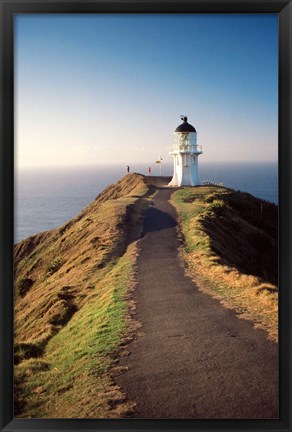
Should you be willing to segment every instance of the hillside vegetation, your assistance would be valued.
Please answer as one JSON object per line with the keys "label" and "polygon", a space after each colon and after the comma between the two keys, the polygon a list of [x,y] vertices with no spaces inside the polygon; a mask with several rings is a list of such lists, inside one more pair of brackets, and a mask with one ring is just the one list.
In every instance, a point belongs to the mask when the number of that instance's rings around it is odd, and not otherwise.
{"label": "hillside vegetation", "polygon": [[194,188],[185,188],[179,190],[172,195],[174,204],[179,212],[181,229],[184,237],[183,256],[187,264],[189,274],[194,278],[201,289],[219,298],[225,306],[235,309],[240,316],[254,321],[258,327],[265,328],[268,332],[271,339],[277,340],[278,296],[278,209],[276,205],[256,198],[249,194],[221,187],[211,186]]}
{"label": "hillside vegetation", "polygon": [[[15,245],[15,416],[29,418],[119,418],[128,416],[133,411],[133,402],[128,401],[114,382],[113,377],[124,371],[115,364],[119,356],[128,356],[127,345],[138,333],[139,325],[133,318],[135,305],[131,297],[135,276],[136,242],[143,230],[143,214],[157,189],[163,182],[161,178],[151,178],[131,173],[107,188],[77,216],[57,229],[37,234]],[[178,189],[171,197],[179,213],[181,232],[183,236],[183,256],[190,274],[201,289],[221,299],[225,306],[234,308],[241,316],[252,320],[259,326],[268,330],[270,337],[276,341],[277,334],[277,206],[257,199],[250,195],[224,188],[210,186]]]}
{"label": "hillside vegetation", "polygon": [[130,174],[105,190],[77,216],[59,228],[33,236],[15,245],[15,416],[23,417],[120,417],[131,409],[131,405],[124,401],[124,397],[112,381],[108,371],[114,364],[114,354],[120,344],[132,335],[134,321],[129,320],[129,305],[127,301],[135,259],[135,240],[140,236],[143,224],[143,208],[151,191],[146,178],[137,174]]}

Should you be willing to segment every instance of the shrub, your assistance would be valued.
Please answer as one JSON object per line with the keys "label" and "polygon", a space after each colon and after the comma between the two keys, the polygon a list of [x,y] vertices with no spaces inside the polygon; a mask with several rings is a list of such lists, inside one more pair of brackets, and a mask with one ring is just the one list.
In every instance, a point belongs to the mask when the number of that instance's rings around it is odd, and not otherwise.
{"label": "shrub", "polygon": [[33,280],[30,278],[22,278],[18,280],[15,285],[16,287],[16,294],[22,297],[26,296],[25,295],[29,290],[33,284]]}
{"label": "shrub", "polygon": [[219,216],[221,216],[226,213],[227,207],[224,201],[215,199],[215,200],[210,203],[207,207],[207,211],[213,212],[214,213]]}
{"label": "shrub", "polygon": [[52,275],[53,274],[58,271],[61,267],[63,263],[62,262],[60,258],[56,258],[47,266],[46,270],[46,274]]}

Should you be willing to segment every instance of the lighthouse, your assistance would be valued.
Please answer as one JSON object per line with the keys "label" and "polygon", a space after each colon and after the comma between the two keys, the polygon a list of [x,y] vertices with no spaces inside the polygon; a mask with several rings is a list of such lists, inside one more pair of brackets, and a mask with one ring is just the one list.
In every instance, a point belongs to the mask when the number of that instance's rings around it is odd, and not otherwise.
{"label": "lighthouse", "polygon": [[202,146],[197,145],[197,134],[196,130],[192,125],[187,122],[188,118],[185,116],[181,116],[182,123],[175,129],[174,136],[174,144],[172,145],[170,153],[173,157],[174,170],[172,179],[168,186],[196,186],[201,184],[198,168],[198,157],[202,152]]}

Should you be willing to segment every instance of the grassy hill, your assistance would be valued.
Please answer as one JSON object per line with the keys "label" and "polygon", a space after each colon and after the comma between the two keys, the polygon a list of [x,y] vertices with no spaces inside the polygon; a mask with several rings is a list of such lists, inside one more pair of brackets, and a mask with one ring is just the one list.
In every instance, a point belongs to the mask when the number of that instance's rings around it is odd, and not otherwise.
{"label": "grassy hill", "polygon": [[173,196],[173,202],[179,212],[181,229],[184,237],[183,256],[188,268],[188,272],[196,281],[203,290],[220,299],[225,306],[235,309],[241,317],[250,319],[255,322],[256,326],[267,329],[271,340],[277,340],[278,332],[278,230],[278,207],[273,204],[256,198],[249,194],[222,187],[212,186],[179,189]]}
{"label": "grassy hill", "polygon": [[150,191],[146,177],[132,173],[106,189],[76,217],[59,228],[38,234],[15,245],[15,403],[16,417],[119,417],[132,407],[123,400],[123,396],[111,380],[108,371],[114,365],[114,353],[122,340],[130,337],[133,324],[129,325],[129,305],[126,298],[130,288],[135,258],[135,240],[140,236],[143,220],[142,211]]}
{"label": "grassy hill", "polygon": [[[128,415],[134,407],[115,384],[112,377],[122,372],[115,364],[118,356],[128,356],[127,343],[135,337],[140,328],[133,315],[135,305],[131,298],[135,272],[136,242],[143,230],[143,213],[157,187],[154,179],[131,173],[107,188],[77,216],[59,228],[32,236],[15,246],[15,417],[66,418],[120,418]],[[179,212],[181,231],[184,239],[183,256],[189,272],[201,289],[220,298],[225,306],[234,308],[242,315],[268,330],[271,337],[276,338],[277,330],[277,207],[246,194],[224,188],[208,186],[195,188],[183,188],[173,193],[173,201]]]}

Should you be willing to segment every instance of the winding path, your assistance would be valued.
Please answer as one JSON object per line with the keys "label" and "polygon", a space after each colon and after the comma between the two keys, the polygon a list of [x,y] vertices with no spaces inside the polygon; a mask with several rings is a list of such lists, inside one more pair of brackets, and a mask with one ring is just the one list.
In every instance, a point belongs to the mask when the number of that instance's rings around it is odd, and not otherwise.
{"label": "winding path", "polygon": [[218,301],[199,291],[193,281],[185,275],[178,256],[177,216],[174,208],[169,202],[173,189],[161,188],[146,212],[143,237],[138,243],[139,247],[137,285],[133,296],[137,304],[136,319],[142,323],[142,336],[128,346],[130,353],[129,357],[121,357],[119,364],[130,368],[115,379],[129,399],[136,402],[136,410],[133,417],[139,418],[253,419],[278,418],[278,345],[267,340],[265,331],[254,329],[252,323],[237,318],[234,312],[226,309]]}

